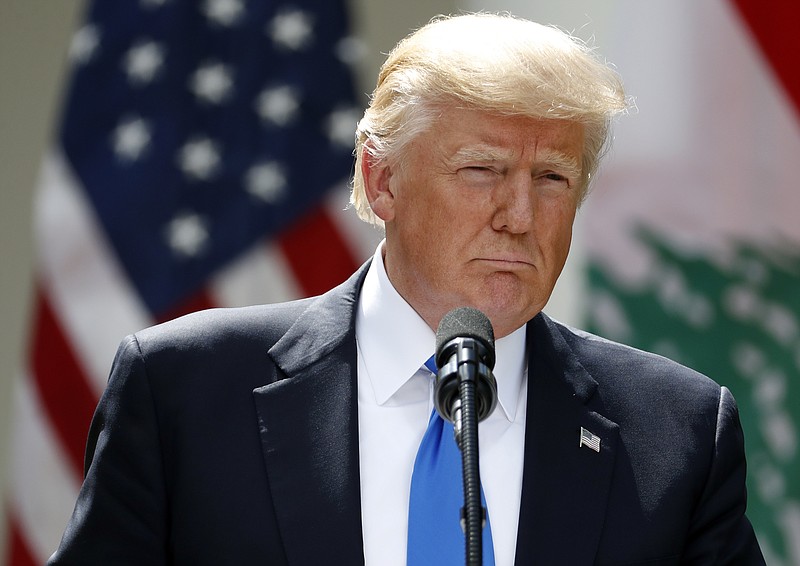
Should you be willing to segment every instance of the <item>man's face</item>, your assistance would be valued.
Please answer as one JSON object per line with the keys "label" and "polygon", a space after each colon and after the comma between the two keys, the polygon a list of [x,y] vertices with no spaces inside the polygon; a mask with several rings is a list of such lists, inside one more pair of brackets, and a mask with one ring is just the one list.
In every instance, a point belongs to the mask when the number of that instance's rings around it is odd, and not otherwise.
{"label": "man's face", "polygon": [[583,126],[573,122],[492,115],[473,109],[446,109],[428,131],[418,136],[396,162],[372,164],[365,160],[368,198],[375,213],[384,220],[386,228],[385,261],[387,273],[395,288],[435,331],[442,316],[458,306],[471,306],[488,314],[498,338],[508,334],[537,314],[547,302],[568,255],[573,221],[580,198],[581,163],[584,141]]}

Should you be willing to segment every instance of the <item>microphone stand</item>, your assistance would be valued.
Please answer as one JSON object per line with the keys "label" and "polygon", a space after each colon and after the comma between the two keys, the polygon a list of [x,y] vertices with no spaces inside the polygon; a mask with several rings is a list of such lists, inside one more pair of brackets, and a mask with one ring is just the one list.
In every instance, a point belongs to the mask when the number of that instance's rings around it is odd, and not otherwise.
{"label": "microphone stand", "polygon": [[480,483],[478,429],[478,413],[476,399],[476,386],[477,376],[476,365],[469,363],[461,363],[458,368],[458,382],[459,398],[455,402],[456,407],[453,414],[455,418],[454,425],[456,440],[461,451],[464,499],[464,506],[461,510],[461,526],[465,533],[466,561],[467,566],[482,566],[482,531],[485,520],[485,510],[481,504]]}
{"label": "microphone stand", "polygon": [[478,422],[488,417],[497,405],[497,384],[492,372],[495,363],[494,334],[489,319],[479,310],[467,306],[449,311],[441,320],[437,331],[436,358],[438,369],[434,397],[436,409],[443,419],[453,422],[456,442],[461,452],[464,505],[461,510],[460,523],[465,536],[467,566],[482,566],[483,550],[482,530],[486,521],[486,511],[482,506],[479,462],[478,433]]}

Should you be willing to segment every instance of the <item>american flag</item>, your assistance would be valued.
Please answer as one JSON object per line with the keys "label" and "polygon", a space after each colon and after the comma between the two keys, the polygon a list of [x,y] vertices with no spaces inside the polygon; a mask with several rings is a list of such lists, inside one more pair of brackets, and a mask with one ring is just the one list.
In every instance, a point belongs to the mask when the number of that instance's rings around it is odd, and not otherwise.
{"label": "american flag", "polygon": [[600,450],[600,446],[601,438],[595,435],[591,432],[581,427],[580,432],[580,436],[579,447],[585,446],[597,452],[601,451]]}
{"label": "american flag", "polygon": [[16,566],[43,563],[55,549],[73,507],[83,474],[84,441],[93,410],[105,384],[116,345],[125,334],[199,308],[284,300],[322,292],[345,279],[374,247],[375,236],[366,237],[352,211],[344,212],[356,121],[360,114],[351,67],[363,49],[349,34],[345,0],[248,1],[244,0],[98,0],[92,3],[70,47],[72,73],[56,141],[43,163],[36,207],[37,283],[27,363],[16,388],[10,499],[7,503],[10,552],[6,563]]}

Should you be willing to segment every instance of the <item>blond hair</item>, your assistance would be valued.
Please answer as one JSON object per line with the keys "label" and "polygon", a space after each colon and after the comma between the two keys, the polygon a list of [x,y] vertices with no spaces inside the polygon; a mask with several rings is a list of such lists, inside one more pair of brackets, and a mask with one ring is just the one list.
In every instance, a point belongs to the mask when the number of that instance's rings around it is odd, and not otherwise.
{"label": "blond hair", "polygon": [[431,127],[443,105],[453,104],[499,114],[574,121],[585,125],[585,143],[582,167],[581,201],[585,196],[591,179],[609,142],[611,118],[626,109],[628,105],[619,76],[583,43],[558,29],[508,15],[470,14],[437,18],[404,39],[391,51],[381,69],[371,102],[356,130],[356,162],[351,201],[361,219],[380,226],[383,222],[374,215],[367,200],[361,166],[365,150],[376,162],[397,158],[413,138]]}

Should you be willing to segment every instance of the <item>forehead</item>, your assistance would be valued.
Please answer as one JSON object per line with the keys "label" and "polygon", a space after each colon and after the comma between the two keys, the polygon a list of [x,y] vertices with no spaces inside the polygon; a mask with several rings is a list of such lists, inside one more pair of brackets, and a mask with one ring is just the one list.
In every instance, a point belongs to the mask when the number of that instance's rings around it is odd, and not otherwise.
{"label": "forehead", "polygon": [[457,159],[479,157],[500,159],[527,156],[538,160],[556,158],[579,161],[584,148],[584,126],[576,122],[564,120],[543,119],[526,116],[499,115],[475,109],[457,108],[447,108],[442,111],[422,136],[433,142],[447,158]]}

